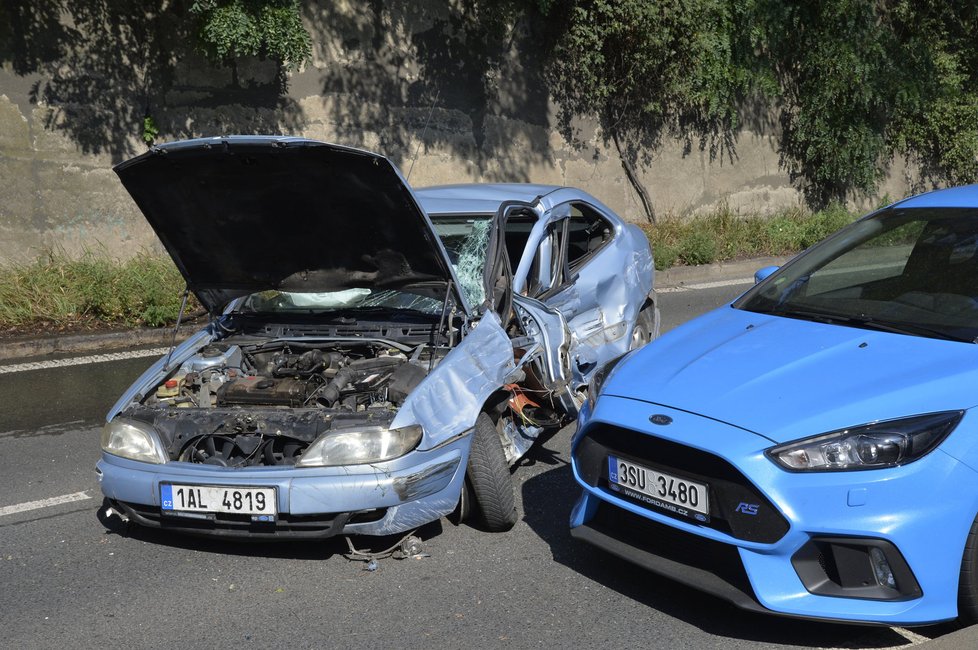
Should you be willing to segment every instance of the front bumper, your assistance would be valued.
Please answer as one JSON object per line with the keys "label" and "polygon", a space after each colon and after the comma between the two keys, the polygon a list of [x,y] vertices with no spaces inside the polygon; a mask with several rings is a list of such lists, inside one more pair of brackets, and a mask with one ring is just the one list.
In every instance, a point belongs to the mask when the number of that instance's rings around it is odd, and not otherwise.
{"label": "front bumper", "polygon": [[[666,576],[721,597],[745,609],[827,620],[908,625],[931,623],[956,618],[958,576],[966,537],[978,506],[978,474],[939,450],[916,462],[887,470],[822,473],[790,473],[780,469],[762,453],[774,443],[753,433],[695,415],[654,404],[606,395],[600,399],[594,412],[584,408],[571,453],[574,476],[584,490],[571,515],[572,535]],[[588,458],[589,439],[613,427],[687,447],[692,454],[712,454],[731,467],[757,496],[754,512],[774,507],[771,520],[784,519],[784,528],[750,527],[755,514],[722,509],[707,523],[676,516],[621,496],[595,477],[594,460]],[[875,584],[855,585],[849,575],[848,550],[880,547],[897,572],[897,590],[879,590]],[[716,507],[722,507],[724,485],[707,477]],[[818,558],[818,548],[836,552],[845,569],[841,578],[832,558]],[[652,413],[672,417],[672,425],[658,426],[648,423]],[[659,465],[661,470],[689,476],[690,468]],[[821,586],[812,578],[812,565],[827,578]],[[959,427],[969,427],[968,415]]]}
{"label": "front bumper", "polygon": [[[139,524],[192,534],[256,539],[323,538],[339,534],[387,535],[408,531],[452,512],[458,501],[463,482],[470,441],[470,436],[463,436],[449,444],[430,451],[415,451],[389,462],[371,465],[319,468],[261,467],[234,469],[182,462],[154,465],[130,460],[103,453],[96,468],[102,492],[118,509]],[[163,513],[160,507],[160,483],[244,487],[272,487],[276,488],[278,517],[275,522],[253,522],[247,517],[216,514],[205,519]]]}

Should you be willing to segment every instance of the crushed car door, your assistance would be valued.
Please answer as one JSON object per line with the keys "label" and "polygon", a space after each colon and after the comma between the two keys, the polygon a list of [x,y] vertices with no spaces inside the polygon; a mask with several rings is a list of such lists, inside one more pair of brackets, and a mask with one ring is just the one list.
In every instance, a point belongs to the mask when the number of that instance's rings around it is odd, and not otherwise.
{"label": "crushed car door", "polygon": [[[538,215],[531,205],[519,202],[508,202],[501,206],[495,218],[488,245],[484,278],[486,297],[484,308],[494,310],[511,336],[516,369],[504,388],[512,392],[511,406],[526,398],[524,389],[538,400],[541,393],[551,396],[553,404],[567,417],[576,417],[578,405],[570,388],[571,376],[569,357],[570,332],[562,315],[542,302],[524,296],[514,295],[512,280],[512,260],[532,255],[533,251],[510,255],[506,248],[506,228],[510,220],[529,219],[535,221]],[[508,462],[513,462],[524,454],[543,429],[542,422],[515,416],[502,416],[497,425]],[[525,231],[526,222],[520,228]]]}
{"label": "crushed car door", "polygon": [[542,280],[535,298],[564,316],[572,338],[568,346],[571,359],[571,382],[574,390],[587,384],[593,371],[600,365],[627,350],[628,345],[623,293],[617,286],[622,283],[619,265],[609,265],[601,260],[614,258],[613,253],[605,253],[613,248],[614,226],[595,208],[579,200],[558,205],[551,211],[547,237],[542,240],[538,253],[541,267],[545,265],[548,271],[540,275]]}

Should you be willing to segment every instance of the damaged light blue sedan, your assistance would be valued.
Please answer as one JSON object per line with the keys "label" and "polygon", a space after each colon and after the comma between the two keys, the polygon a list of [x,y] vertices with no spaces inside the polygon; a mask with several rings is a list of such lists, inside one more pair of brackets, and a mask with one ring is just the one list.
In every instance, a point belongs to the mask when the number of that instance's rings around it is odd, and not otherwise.
{"label": "damaged light blue sedan", "polygon": [[298,138],[236,136],[170,143],[117,166],[115,170],[210,317],[209,324],[150,367],[112,408],[103,431],[97,471],[109,514],[140,525],[188,533],[261,539],[324,538],[340,534],[399,534],[452,513],[461,520],[472,514],[489,530],[507,530],[517,519],[510,469],[542,432],[574,419],[594,369],[657,336],[652,254],[645,236],[589,195],[576,189],[536,185],[461,185],[412,190],[392,162],[374,153]]}

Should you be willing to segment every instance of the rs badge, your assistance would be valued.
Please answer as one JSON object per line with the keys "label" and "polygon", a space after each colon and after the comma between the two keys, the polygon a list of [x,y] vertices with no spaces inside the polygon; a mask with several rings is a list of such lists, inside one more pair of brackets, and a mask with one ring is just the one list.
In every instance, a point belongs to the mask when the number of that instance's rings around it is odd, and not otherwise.
{"label": "rs badge", "polygon": [[735,509],[735,511],[744,514],[755,516],[758,514],[759,504],[751,504],[743,502],[740,502]]}

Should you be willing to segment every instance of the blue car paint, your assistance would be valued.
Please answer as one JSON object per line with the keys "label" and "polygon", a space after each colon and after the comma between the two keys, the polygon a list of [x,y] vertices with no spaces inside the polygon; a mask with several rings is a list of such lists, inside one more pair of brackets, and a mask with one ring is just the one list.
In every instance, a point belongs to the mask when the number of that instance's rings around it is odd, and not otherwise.
{"label": "blue car paint", "polygon": [[297,472],[293,467],[256,467],[240,471],[193,463],[175,462],[155,466],[103,453],[96,466],[103,492],[109,499],[160,506],[160,482],[238,487],[276,487],[278,512],[296,515],[313,515],[328,512],[358,511],[367,508],[388,508],[386,515],[376,522],[347,524],[346,530],[352,534],[387,535],[422,525],[454,509],[461,489],[470,438],[466,436],[432,451],[416,451],[407,456],[384,463],[356,466],[310,468]]}
{"label": "blue car paint", "polygon": [[[572,447],[572,473],[583,491],[570,516],[572,530],[592,520],[601,502],[696,536],[736,547],[758,604],[772,612],[793,616],[894,625],[920,625],[957,618],[958,584],[965,544],[978,509],[978,348],[974,343],[907,335],[739,310],[730,303],[676,329],[624,359],[608,374],[596,402],[582,407]],[[579,471],[577,449],[590,428],[601,423],[622,427],[708,452],[731,462],[778,510],[789,523],[789,531],[774,544],[751,543],[687,519],[680,519],[640,506],[607,489],[586,484]],[[882,469],[787,472],[764,454],[775,445],[864,424],[941,411],[965,412],[956,429],[931,452],[904,465]],[[921,588],[922,595],[895,601],[820,595],[808,591],[791,563],[792,556],[816,535],[888,540],[899,550]],[[975,208],[978,204],[978,185],[933,192],[897,202],[890,208]],[[648,422],[654,413],[674,420],[667,427]],[[829,237],[838,243],[854,236],[850,229]],[[762,284],[779,281],[779,271],[757,279]],[[811,248],[781,268],[788,268],[812,252]]]}
{"label": "blue car paint", "polygon": [[656,403],[694,412],[755,431],[775,442],[784,442],[859,424],[930,412],[970,408],[978,403],[978,346],[957,342],[915,337],[748,312],[725,306],[668,333],[616,368],[606,382],[602,393],[637,399],[653,396]]}
{"label": "blue car paint", "polygon": [[[652,403],[602,394],[593,412],[586,406],[579,415],[579,428],[572,444],[572,466],[575,479],[584,489],[571,514],[571,529],[581,525],[593,517],[598,499],[649,519],[737,547],[759,602],[772,611],[792,615],[895,624],[923,624],[956,617],[957,577],[963,546],[974,514],[949,519],[946,512],[971,513],[978,512],[978,473],[939,449],[917,462],[884,470],[799,474],[782,471],[763,454],[772,443],[760,435],[706,417]],[[642,508],[610,491],[586,485],[579,474],[573,451],[593,422],[612,423],[719,455],[745,474],[790,523],[790,531],[774,544],[747,542],[718,531]],[[814,595],[806,590],[790,563],[791,556],[813,535],[866,536],[868,531],[897,545],[915,574],[926,597],[908,601],[885,602]],[[653,412],[673,417],[672,425],[665,427],[649,424],[648,417]],[[978,416],[970,410],[959,427],[978,427]],[[907,482],[940,488],[907,493]],[[865,505],[848,505],[853,492]],[[648,353],[642,350],[633,356],[640,359]]]}
{"label": "blue car paint", "polygon": [[[298,515],[349,512],[387,508],[387,514],[377,522],[346,524],[342,532],[383,535],[407,531],[451,512],[459,501],[474,423],[492,394],[520,379],[511,339],[496,314],[469,303],[464,292],[458,294],[458,316],[465,315],[467,333],[405,398],[389,426],[393,428],[420,426],[424,433],[416,449],[390,462],[325,468],[282,466],[234,468],[171,460],[161,465],[132,461],[104,452],[97,466],[102,490],[108,498],[140,505],[160,506],[159,482],[186,481],[204,485],[277,487],[279,512]],[[471,184],[412,189],[391,162],[376,154],[302,139],[272,136],[228,136],[164,144],[116,169],[134,168],[165,152],[196,153],[199,159],[228,155],[236,147],[268,147],[283,165],[303,149],[350,159],[366,156],[400,180],[405,200],[408,216],[415,217],[435,252],[444,262],[449,290],[461,285],[444,245],[433,229],[432,219],[446,215],[493,215],[511,201],[524,201],[538,219],[535,232],[542,233],[563,203],[584,201],[603,214],[617,236],[581,267],[582,274],[601,276],[604,280],[597,310],[619,328],[618,339],[594,342],[574,339],[559,354],[594,357],[590,368],[626,351],[639,311],[653,292],[654,266],[648,241],[636,226],[628,224],[589,194],[573,188],[527,184]],[[226,334],[214,321],[151,366],[114,405],[105,419],[110,422],[145,400],[186,361]],[[557,311],[547,315],[542,309],[527,314],[525,325],[534,327],[540,346],[546,346],[545,328],[562,329],[569,340],[574,331]],[[570,414],[577,412],[572,391],[563,377],[541,379]],[[315,205],[331,199],[320,188],[290,184],[282,192],[315,197]],[[515,426],[501,434],[505,440],[535,438],[540,428]],[[135,186],[155,213],[158,184],[147,183]],[[187,286],[204,285],[216,289],[236,289],[225,294],[234,297],[242,287],[210,286],[223,280],[205,277]],[[213,313],[234,311],[241,301],[239,297],[226,304],[210,304]],[[345,200],[356,200],[357,192],[370,193],[370,173],[358,191],[341,193]],[[367,340],[358,331],[343,339],[355,346]],[[528,445],[510,444],[516,461]],[[583,371],[575,365],[577,385],[587,383]],[[519,365],[533,361],[533,353],[522,354]],[[218,238],[208,244],[219,250],[226,238]],[[171,209],[193,209],[196,204],[179,203]],[[321,261],[327,271],[333,256],[324,255]],[[277,212],[267,215],[273,225],[281,219]],[[181,232],[173,240],[193,244]],[[558,351],[543,348],[544,356],[558,356]],[[301,231],[282,229],[282,237],[288,236]],[[358,242],[348,240],[338,245],[356,246]],[[552,320],[535,324],[537,316]],[[535,248],[523,254],[529,261]],[[321,281],[326,274],[310,274]],[[396,264],[385,270],[399,272]],[[272,270],[277,262],[270,256]]]}

